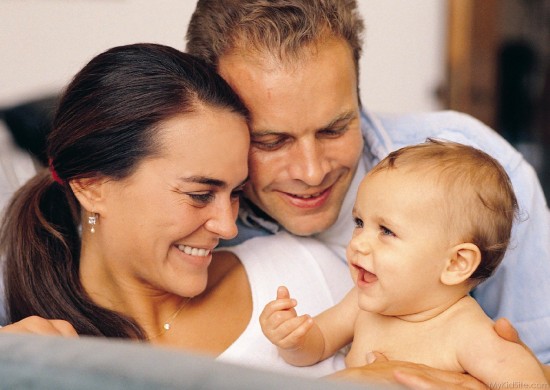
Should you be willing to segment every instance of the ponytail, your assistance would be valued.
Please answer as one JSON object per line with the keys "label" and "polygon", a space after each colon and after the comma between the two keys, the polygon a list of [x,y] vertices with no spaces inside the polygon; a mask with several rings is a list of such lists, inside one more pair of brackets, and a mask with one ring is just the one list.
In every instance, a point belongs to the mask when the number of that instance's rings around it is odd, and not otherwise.
{"label": "ponytail", "polygon": [[33,315],[49,319],[64,319],[69,321],[79,334],[94,335],[99,336],[144,338],[144,333],[135,322],[119,314],[95,305],[83,289],[79,276],[80,238],[79,229],[80,207],[69,187],[55,181],[46,169],[38,174],[17,191],[7,208],[0,232],[0,251],[4,260],[4,280],[8,318],[11,323]]}

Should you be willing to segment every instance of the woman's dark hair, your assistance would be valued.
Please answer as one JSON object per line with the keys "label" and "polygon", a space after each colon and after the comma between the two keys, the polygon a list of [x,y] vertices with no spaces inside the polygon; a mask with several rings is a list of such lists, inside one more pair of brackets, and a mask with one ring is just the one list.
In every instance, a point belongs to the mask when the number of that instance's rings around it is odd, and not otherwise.
{"label": "woman's dark hair", "polygon": [[225,109],[248,118],[247,109],[223,79],[201,60],[172,48],[155,44],[135,44],[112,48],[92,59],[74,78],[61,97],[47,144],[47,151],[52,171],[57,175],[57,182],[47,170],[40,172],[16,193],[7,209],[0,232],[0,253],[4,261],[4,279],[9,320],[14,322],[31,315],[37,315],[47,319],[67,319],[80,334],[144,339],[145,335],[142,329],[130,318],[96,305],[85,292],[79,278],[80,238],[80,206],[68,183],[73,179],[104,177],[120,180],[131,175],[142,160],[159,152],[157,132],[159,123],[165,121],[178,114],[192,112],[202,105]]}

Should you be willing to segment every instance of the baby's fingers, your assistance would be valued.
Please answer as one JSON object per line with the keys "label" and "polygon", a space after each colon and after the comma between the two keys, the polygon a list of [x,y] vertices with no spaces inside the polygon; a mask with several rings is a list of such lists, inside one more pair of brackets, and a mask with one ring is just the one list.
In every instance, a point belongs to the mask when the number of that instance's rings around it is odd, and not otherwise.
{"label": "baby's fingers", "polygon": [[290,294],[286,286],[279,286],[277,290],[277,299],[286,299],[290,298]]}
{"label": "baby's fingers", "polygon": [[272,301],[266,305],[264,309],[260,315],[260,322],[266,320],[270,317],[279,312],[285,312],[290,313],[294,316],[296,316],[296,312],[295,312],[294,308],[297,304],[297,301],[293,299],[277,299]]}
{"label": "baby's fingers", "polygon": [[279,348],[291,350],[294,349],[298,349],[302,347],[305,341],[305,337],[307,333],[311,328],[313,324],[313,319],[308,315],[301,315],[303,316],[296,317],[289,320],[280,325],[276,330],[281,336],[280,341],[276,344]]}
{"label": "baby's fingers", "polygon": [[296,314],[294,310],[290,311],[289,310],[277,311],[270,313],[265,310],[260,316],[260,323],[262,331],[265,335],[272,343],[276,343],[282,338],[286,336],[286,334],[281,334],[279,329],[281,325],[288,321],[292,320],[296,318]]}

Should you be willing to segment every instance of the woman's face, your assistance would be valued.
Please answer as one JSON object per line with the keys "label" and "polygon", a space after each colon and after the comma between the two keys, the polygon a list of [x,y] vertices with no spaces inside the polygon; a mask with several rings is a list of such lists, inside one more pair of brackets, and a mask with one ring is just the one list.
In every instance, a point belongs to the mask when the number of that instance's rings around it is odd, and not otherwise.
{"label": "woman's face", "polygon": [[154,293],[170,292],[182,296],[194,296],[205,290],[207,279],[207,270],[212,257],[212,250],[217,246],[220,239],[230,239],[238,233],[235,223],[238,207],[238,195],[247,176],[247,157],[249,146],[248,128],[244,119],[238,114],[216,108],[202,106],[193,113],[179,115],[163,123],[159,132],[161,146],[159,154],[143,161],[131,176],[121,181],[110,181],[105,184],[105,204],[94,235],[90,235],[90,241],[101,240],[101,263],[118,286],[125,284],[135,287],[149,289]]}

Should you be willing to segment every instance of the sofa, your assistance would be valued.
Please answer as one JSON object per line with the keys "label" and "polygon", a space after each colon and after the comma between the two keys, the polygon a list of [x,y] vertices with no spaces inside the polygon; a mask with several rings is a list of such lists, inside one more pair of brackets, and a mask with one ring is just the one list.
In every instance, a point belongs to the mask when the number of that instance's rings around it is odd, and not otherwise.
{"label": "sofa", "polygon": [[0,334],[0,389],[74,390],[109,389],[117,390],[128,389],[137,390],[144,389],[199,389],[203,390],[218,389],[244,390],[249,389],[281,390],[304,389],[325,389],[354,390],[370,388],[379,388],[380,385],[370,385],[286,376],[215,361],[208,357],[129,341],[87,337],[75,338],[14,334]]}

